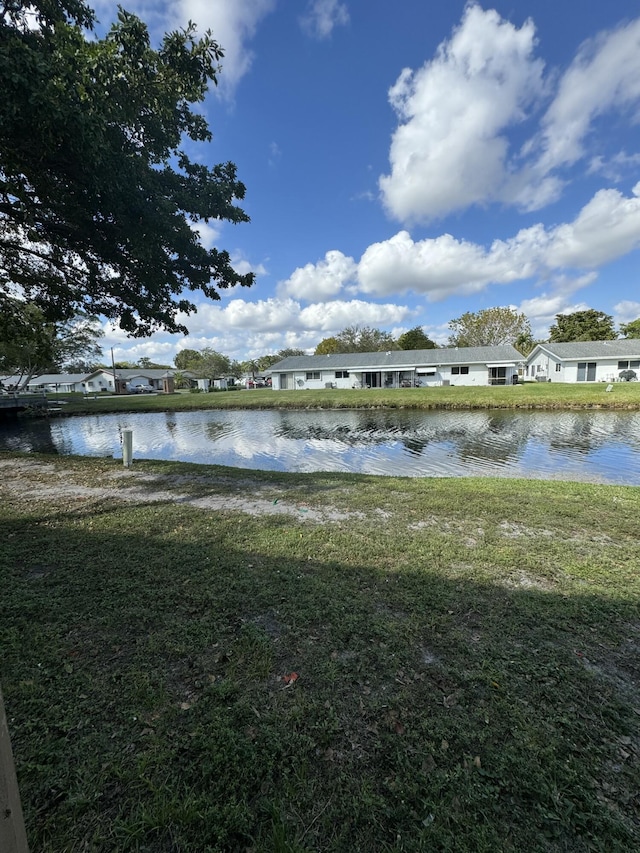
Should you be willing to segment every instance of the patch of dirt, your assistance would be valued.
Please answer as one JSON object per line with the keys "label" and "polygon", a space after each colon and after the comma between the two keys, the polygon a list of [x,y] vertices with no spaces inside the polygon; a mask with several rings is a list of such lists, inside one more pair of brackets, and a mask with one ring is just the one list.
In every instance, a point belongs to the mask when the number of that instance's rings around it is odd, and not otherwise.
{"label": "patch of dirt", "polygon": [[[185,504],[205,510],[239,512],[254,516],[294,516],[302,520],[320,523],[336,523],[364,517],[362,513],[342,511],[333,507],[314,508],[303,503],[259,496],[265,487],[249,478],[240,481],[222,477],[217,481],[194,474],[192,478],[186,475],[169,477],[137,472],[134,468],[108,473],[105,478],[109,485],[101,486],[77,482],[78,472],[71,467],[66,469],[54,464],[44,464],[26,459],[0,461],[0,492],[33,500],[57,502],[77,500],[92,501],[110,500],[137,503],[159,502]],[[233,492],[215,491],[215,485],[233,487]],[[199,493],[195,495],[185,490],[190,486],[197,488]],[[282,490],[270,489],[270,493],[283,494]],[[204,486],[212,490],[207,494],[202,494]]]}

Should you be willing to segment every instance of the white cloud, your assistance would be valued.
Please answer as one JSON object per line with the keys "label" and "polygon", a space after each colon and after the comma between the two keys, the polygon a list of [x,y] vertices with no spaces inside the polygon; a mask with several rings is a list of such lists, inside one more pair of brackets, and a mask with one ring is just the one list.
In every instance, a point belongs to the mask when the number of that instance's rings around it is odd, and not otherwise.
{"label": "white cloud", "polygon": [[434,59],[417,71],[405,69],[389,92],[389,98],[401,122],[393,136],[390,153],[391,174],[380,178],[380,187],[385,205],[392,215],[403,221],[428,220],[474,204],[504,197],[507,182],[508,139],[502,134],[510,126],[525,119],[527,107],[543,93],[543,62],[533,57],[535,29],[530,19],[519,29],[502,19],[495,10],[484,11],[477,4],[466,7],[461,23],[449,41],[441,44]]}
{"label": "white cloud", "polygon": [[556,275],[566,269],[593,270],[640,247],[640,184],[636,184],[631,197],[626,197],[616,190],[600,190],[583,208],[573,222],[546,229],[541,223],[522,230],[508,240],[496,240],[488,249],[478,244],[456,239],[450,235],[414,242],[406,230],[385,241],[368,246],[358,265],[358,279],[361,292],[382,296],[410,291],[424,294],[431,300],[442,299],[449,295],[479,292],[490,283],[504,284],[541,275]]}
{"label": "white cloud", "polygon": [[575,267],[580,268],[597,267],[640,247],[640,182],[633,187],[633,197],[626,198],[619,191],[611,189],[600,190],[582,210],[573,223],[562,225],[550,232],[550,243],[544,262],[551,267]]}
{"label": "white cloud", "polygon": [[310,0],[306,13],[300,20],[303,30],[313,37],[319,39],[328,38],[336,26],[345,25],[349,23],[349,14],[347,6],[339,0]]}
{"label": "white cloud", "polygon": [[192,229],[197,232],[204,248],[209,249],[213,248],[219,239],[220,235],[220,230],[211,224],[203,221],[195,223],[189,223]]}
{"label": "white cloud", "polygon": [[405,306],[390,304],[383,305],[357,300],[337,301],[311,305],[300,311],[300,322],[307,327],[331,334],[338,332],[346,327],[356,325],[388,325],[400,322],[412,314],[411,309]]}
{"label": "white cloud", "polygon": [[[536,41],[534,23],[529,19],[519,28],[501,18],[497,12],[468,4],[459,26],[438,49],[435,57],[418,70],[404,69],[388,95],[400,121],[389,148],[391,172],[378,180],[383,202],[390,214],[405,223],[426,221],[475,205],[502,202],[531,212],[559,199],[569,175],[568,169],[584,158],[586,172],[601,171],[619,180],[637,165],[637,154],[622,151],[612,154],[604,152],[611,135],[601,145],[596,134],[598,120],[615,111],[637,122],[640,99],[640,18],[585,43],[565,74],[545,77],[543,61],[535,57]],[[541,124],[519,151],[513,148],[513,132],[518,125],[536,119]],[[541,118],[536,113],[554,86],[556,95]]]}
{"label": "white cloud", "polygon": [[615,318],[616,324],[628,323],[640,317],[640,301],[624,300],[614,306]]}
{"label": "white cloud", "polygon": [[636,107],[640,97],[640,18],[611,32],[604,33],[582,45],[575,59],[560,81],[557,94],[543,121],[542,142],[543,151],[537,167],[545,173],[559,166],[573,164],[585,155],[584,141],[595,118],[615,109],[622,110]]}
{"label": "white cloud", "polygon": [[310,302],[321,302],[336,296],[347,283],[355,279],[357,267],[353,259],[336,250],[327,252],[324,259],[314,264],[308,263],[303,267],[297,268],[287,280],[279,283],[277,293],[281,296],[288,296]]}

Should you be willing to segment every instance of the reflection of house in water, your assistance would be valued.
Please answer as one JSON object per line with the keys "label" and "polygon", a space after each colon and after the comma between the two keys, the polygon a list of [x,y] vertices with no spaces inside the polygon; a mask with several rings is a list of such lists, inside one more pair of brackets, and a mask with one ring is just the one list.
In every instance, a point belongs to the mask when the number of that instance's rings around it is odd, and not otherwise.
{"label": "reflection of house in water", "polygon": [[[493,461],[499,464],[518,456],[528,437],[528,430],[523,422],[518,423],[518,416],[507,412],[412,412],[351,412],[309,412],[283,413],[276,435],[300,441],[327,442],[352,448],[399,443],[412,455],[420,456],[428,446],[442,445],[442,452],[452,452],[463,460],[474,458]],[[336,422],[337,418],[346,423]]]}
{"label": "reflection of house in water", "polygon": [[[626,444],[633,443],[640,448],[640,415],[624,412],[583,412],[541,413],[535,434],[540,435],[546,425],[543,433],[550,449],[583,453],[588,453],[618,441]],[[630,422],[638,425],[630,430]]]}

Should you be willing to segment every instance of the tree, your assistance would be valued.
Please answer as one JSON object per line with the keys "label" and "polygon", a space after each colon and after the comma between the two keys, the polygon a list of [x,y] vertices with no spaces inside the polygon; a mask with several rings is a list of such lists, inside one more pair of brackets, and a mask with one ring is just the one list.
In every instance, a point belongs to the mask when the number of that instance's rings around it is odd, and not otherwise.
{"label": "tree", "polygon": [[366,326],[355,325],[346,328],[333,337],[327,338],[320,342],[316,348],[315,353],[317,355],[336,353],[363,352],[370,352],[399,349],[398,344],[390,333]]}
{"label": "tree", "polygon": [[322,340],[316,347],[314,354],[317,355],[325,355],[338,353],[343,351],[340,347],[340,343],[336,337],[329,337]]}
{"label": "tree", "polygon": [[187,370],[197,371],[200,367],[202,362],[202,355],[199,351],[191,349],[184,349],[177,353],[174,359],[174,363],[176,368],[182,371]]}
{"label": "tree", "polygon": [[150,358],[146,357],[141,357],[138,361],[136,366],[145,369],[160,369],[169,370],[171,369],[170,365],[162,364],[153,362]]}
{"label": "tree", "polygon": [[306,351],[304,349],[296,348],[282,348],[277,353],[278,358],[281,360],[288,357],[295,356],[301,356],[306,355]]}
{"label": "tree", "polygon": [[216,83],[223,51],[208,32],[198,39],[194,24],[165,36],[159,50],[152,50],[146,24],[122,9],[105,38],[86,39],[83,28],[93,27],[93,12],[80,0],[4,0],[0,21],[0,310],[16,291],[43,311],[46,320],[68,320],[80,311],[113,319],[132,336],[145,336],[157,329],[188,333],[177,313],[190,314],[196,306],[184,293],[200,291],[210,299],[219,299],[218,288],[252,284],[255,276],[235,273],[227,252],[205,248],[192,224],[211,220],[248,221],[246,213],[234,203],[246,194],[232,162],[210,168],[190,160],[181,148],[181,140],[208,142],[212,137],[203,115],[190,107],[204,99],[209,83]]}
{"label": "tree", "polygon": [[210,348],[204,348],[201,352],[201,361],[199,367],[195,370],[202,376],[209,379],[215,379],[232,374],[231,361],[229,357],[218,352]]}
{"label": "tree", "polygon": [[620,333],[626,338],[631,338],[636,339],[640,338],[640,317],[628,323],[620,325]]}
{"label": "tree", "polygon": [[530,330],[521,332],[513,342],[514,348],[523,355],[528,356],[534,348],[538,342],[534,339]]}
{"label": "tree", "polygon": [[617,336],[613,324],[613,318],[603,312],[592,309],[574,312],[570,314],[556,314],[556,323],[550,327],[549,341],[554,343],[580,341],[614,340]]}
{"label": "tree", "polygon": [[448,325],[451,330],[449,341],[450,346],[465,347],[494,346],[512,344],[523,336],[531,337],[531,328],[526,315],[507,307],[494,307],[474,312],[467,312],[460,317],[450,321]]}
{"label": "tree", "polygon": [[78,366],[90,368],[103,353],[98,342],[103,333],[96,318],[81,316],[59,324],[48,321],[40,308],[33,304],[14,299],[6,299],[4,309],[0,314],[0,370],[7,373],[14,373],[20,376],[18,387],[25,387],[33,377],[42,373],[73,369]]}
{"label": "tree", "polygon": [[305,350],[296,348],[283,348],[275,354],[268,354],[261,356],[256,360],[259,370],[263,372],[270,368],[270,367],[288,357],[306,355]]}
{"label": "tree", "polygon": [[421,326],[417,326],[401,335],[397,341],[398,347],[402,350],[424,350],[437,348],[437,344],[430,339],[424,332]]}

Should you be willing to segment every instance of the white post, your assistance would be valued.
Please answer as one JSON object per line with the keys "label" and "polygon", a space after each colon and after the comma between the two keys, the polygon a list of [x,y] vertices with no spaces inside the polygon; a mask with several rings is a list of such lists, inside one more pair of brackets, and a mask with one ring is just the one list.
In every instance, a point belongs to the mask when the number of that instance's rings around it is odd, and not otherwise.
{"label": "white post", "polygon": [[126,467],[130,467],[132,463],[132,430],[122,430],[122,439],[123,461],[123,465]]}
{"label": "white post", "polygon": [[29,853],[12,753],[7,721],[1,691],[0,692],[0,850],[4,853]]}

